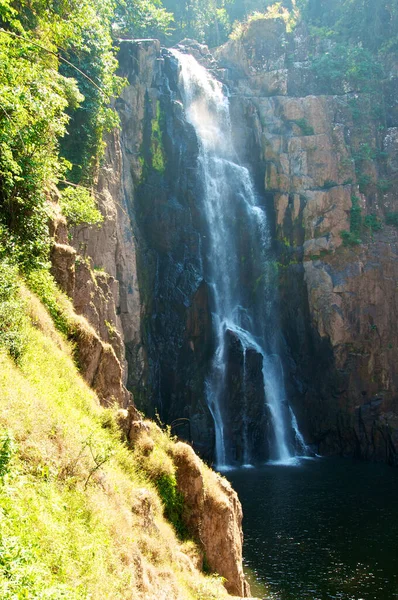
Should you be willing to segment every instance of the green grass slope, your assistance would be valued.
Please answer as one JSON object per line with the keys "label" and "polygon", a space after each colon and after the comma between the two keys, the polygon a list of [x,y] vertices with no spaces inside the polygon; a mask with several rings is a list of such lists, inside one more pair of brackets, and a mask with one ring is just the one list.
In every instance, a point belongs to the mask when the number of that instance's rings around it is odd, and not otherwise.
{"label": "green grass slope", "polygon": [[[5,599],[49,598],[88,599],[195,599],[206,600],[228,597],[220,580],[200,573],[194,565],[199,554],[192,542],[181,542],[163,515],[163,505],[148,474],[154,467],[147,468],[126,446],[117,427],[114,411],[100,407],[97,397],[80,376],[73,361],[72,349],[54,327],[50,317],[35,296],[22,289],[27,317],[24,326],[24,349],[16,363],[4,349],[0,349],[0,598]],[[174,442],[162,432],[157,438],[159,461],[165,460],[163,446]]]}

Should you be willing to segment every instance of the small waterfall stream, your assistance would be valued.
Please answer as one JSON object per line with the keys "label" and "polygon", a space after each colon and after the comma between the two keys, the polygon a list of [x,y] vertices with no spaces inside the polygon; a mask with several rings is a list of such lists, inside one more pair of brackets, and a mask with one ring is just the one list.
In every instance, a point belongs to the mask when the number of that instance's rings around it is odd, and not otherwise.
{"label": "small waterfall stream", "polygon": [[[273,430],[270,458],[281,463],[290,461],[298,452],[302,455],[305,445],[297,426],[296,417],[286,401],[281,363],[277,351],[277,343],[275,294],[272,283],[274,263],[270,252],[271,240],[265,211],[259,205],[249,171],[239,163],[233,146],[228,97],[224,94],[222,84],[218,81],[190,55],[171,50],[179,64],[179,84],[187,121],[194,127],[199,145],[198,173],[203,185],[203,206],[208,231],[205,277],[213,292],[213,321],[216,346],[211,373],[207,382],[207,401],[215,426],[217,468],[226,468],[234,462],[233,450],[230,446],[228,431],[229,425],[228,408],[225,403],[227,360],[227,334],[240,341],[243,353],[243,395],[246,396],[247,352],[251,349],[261,355],[265,403],[264,410],[268,410]],[[249,429],[247,414],[247,399],[243,397],[243,451],[242,462],[247,463],[252,459],[248,445]],[[245,273],[250,269],[257,273],[256,288],[261,284],[261,291],[255,304],[245,281]],[[242,235],[251,254],[248,259],[240,255]]]}

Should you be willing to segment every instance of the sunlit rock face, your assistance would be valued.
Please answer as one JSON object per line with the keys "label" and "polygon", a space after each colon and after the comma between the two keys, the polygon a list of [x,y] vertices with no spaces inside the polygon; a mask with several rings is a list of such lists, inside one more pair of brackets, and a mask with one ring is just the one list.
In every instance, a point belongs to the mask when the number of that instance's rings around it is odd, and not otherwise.
{"label": "sunlit rock face", "polygon": [[[325,49],[301,27],[288,34],[282,21],[255,21],[240,41],[230,41],[211,55],[206,47],[188,40],[181,45],[228,87],[233,143],[240,163],[248,168],[269,220],[279,301],[279,348],[286,393],[305,438],[319,453],[341,453],[396,463],[398,447],[396,354],[398,345],[397,313],[398,249],[397,228],[386,223],[386,215],[398,211],[395,181],[398,171],[397,65],[387,58],[388,75],[382,91],[385,110],[382,118],[374,109],[376,98],[352,88],[345,81],[321,82],[311,67],[310,56]],[[204,272],[208,231],[201,201],[203,183],[198,176],[199,144],[193,125],[187,121],[178,84],[178,64],[169,51],[162,51],[157,41],[121,42],[120,73],[129,83],[116,103],[122,129],[110,147],[114,169],[101,176],[105,198],[117,197],[117,203],[104,202],[106,235],[89,236],[82,230],[78,242],[91,247],[91,255],[106,252],[106,269],[120,288],[116,306],[117,318],[124,335],[128,365],[128,386],[140,407],[174,425],[172,431],[189,440],[209,460],[215,459],[215,430],[205,391],[217,342],[214,333],[214,290]],[[262,381],[261,355],[253,348],[245,349],[235,332],[225,330],[227,433],[232,442],[229,451],[239,463],[268,458],[273,436]],[[358,245],[344,245],[341,231],[351,230],[353,198],[363,224]],[[243,288],[258,293],[253,283],[260,275],[242,259],[239,269]],[[250,235],[241,227],[237,241],[241,257],[250,254]],[[365,150],[367,160],[357,161]],[[371,227],[380,221],[384,227]]]}
{"label": "sunlit rock face", "polygon": [[[295,406],[300,425],[308,441],[315,443],[321,453],[340,453],[397,463],[398,376],[396,359],[398,344],[397,310],[398,250],[397,228],[388,224],[388,214],[398,210],[397,187],[391,184],[397,177],[397,124],[397,65],[391,57],[386,59],[386,85],[376,93],[361,93],[343,80],[328,82],[319,80],[311,66],[310,55],[322,50],[322,42],[317,45],[302,27],[287,35],[281,22],[255,21],[241,40],[229,42],[214,53],[232,93],[233,121],[241,124],[235,130],[243,157],[255,166],[270,203],[274,208],[275,241],[279,249],[279,284],[283,333],[285,344],[285,372],[289,397]],[[351,231],[353,202],[362,222],[358,236],[362,243],[344,245],[340,231]],[[385,106],[385,113],[374,109],[379,105]]]}

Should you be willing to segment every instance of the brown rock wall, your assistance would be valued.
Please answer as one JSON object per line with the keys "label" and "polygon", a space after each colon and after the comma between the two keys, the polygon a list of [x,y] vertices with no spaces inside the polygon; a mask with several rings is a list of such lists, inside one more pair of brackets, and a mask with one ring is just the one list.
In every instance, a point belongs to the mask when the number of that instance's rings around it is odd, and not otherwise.
{"label": "brown rock wall", "polygon": [[185,521],[191,535],[199,541],[203,549],[209,568],[226,579],[225,586],[229,593],[242,597],[250,597],[250,588],[244,577],[242,566],[242,549],[243,537],[241,525],[243,516],[240,502],[236,493],[225,479],[205,467],[189,445],[178,442],[173,449],[173,457],[177,470],[177,485],[184,498],[186,510]]}
{"label": "brown rock wall", "polygon": [[[286,344],[285,359],[288,392],[308,441],[316,443],[322,453],[342,453],[398,463],[397,429],[398,401],[398,377],[396,362],[398,348],[397,305],[398,264],[397,257],[397,229],[386,224],[386,214],[398,212],[397,178],[398,154],[396,104],[393,98],[397,77],[396,69],[386,62],[390,75],[381,98],[381,88],[372,94],[349,90],[347,82],[321,83],[311,69],[311,55],[322,51],[322,42],[315,42],[301,26],[291,34],[286,34],[280,21],[258,21],[251,24],[240,40],[231,41],[216,51],[225,81],[233,91],[231,103],[233,113],[240,124],[236,134],[242,157],[258,171],[264,170],[264,193],[279,245],[280,302],[282,328]],[[349,232],[354,226],[353,239],[360,239],[359,245],[344,246],[340,231]],[[353,196],[356,204],[357,224],[353,226]],[[374,110],[380,103],[386,110],[384,117]],[[270,79],[274,81],[277,73],[280,78],[278,85],[269,85]]]}

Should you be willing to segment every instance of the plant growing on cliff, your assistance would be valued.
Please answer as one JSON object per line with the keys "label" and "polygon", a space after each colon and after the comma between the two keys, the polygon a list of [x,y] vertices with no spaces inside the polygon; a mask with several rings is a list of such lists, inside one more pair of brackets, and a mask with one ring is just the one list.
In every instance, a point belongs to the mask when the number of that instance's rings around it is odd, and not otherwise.
{"label": "plant growing on cliff", "polygon": [[[171,19],[156,0],[135,0],[131,3],[110,0],[96,1],[42,3],[38,2],[3,0],[0,5],[0,224],[5,227],[10,241],[9,249],[14,250],[18,261],[25,271],[47,265],[50,243],[48,227],[49,215],[48,201],[58,182],[67,179],[76,184],[82,183],[89,189],[95,181],[104,148],[104,133],[118,125],[118,118],[110,103],[111,98],[119,95],[124,81],[116,75],[117,61],[112,34],[115,23],[127,25],[133,18],[136,31],[148,28],[150,12],[152,27],[162,30],[166,21]],[[65,191],[63,204],[70,222],[100,222],[100,217],[95,212],[87,191]],[[83,203],[87,204],[84,216]]]}
{"label": "plant growing on cliff", "polygon": [[30,289],[35,292],[48,310],[57,328],[66,336],[70,336],[72,332],[71,323],[66,308],[69,301],[63,293],[58,288],[52,275],[45,269],[36,269],[31,271],[27,274],[26,279]]}
{"label": "plant growing on cliff", "polygon": [[308,122],[305,118],[300,118],[302,119],[298,119],[291,121],[295,124],[300,128],[303,135],[306,136],[310,136],[314,135],[314,129]]}
{"label": "plant growing on cliff", "polygon": [[350,0],[296,0],[297,7],[299,8],[306,23],[331,32],[334,37],[345,42],[359,43],[374,53],[381,51],[393,50],[397,43],[396,33],[398,28],[398,6],[396,0],[376,0],[361,2]]}
{"label": "plant growing on cliff", "polygon": [[374,232],[379,231],[383,228],[383,224],[381,220],[374,214],[370,214],[365,217],[364,222],[364,227],[368,229],[373,233]]}
{"label": "plant growing on cliff", "polygon": [[235,40],[241,39],[248,29],[251,23],[257,21],[273,19],[280,19],[285,22],[287,32],[292,30],[296,24],[299,16],[299,13],[295,6],[289,3],[289,7],[285,6],[286,2],[278,1],[280,2],[270,2],[264,11],[264,3],[260,8],[263,10],[258,10],[254,9],[246,15],[245,19],[241,21],[238,20],[234,22],[229,38]]}
{"label": "plant growing on cliff", "polygon": [[353,246],[361,244],[360,236],[362,225],[362,212],[358,196],[352,196],[351,198],[352,206],[350,210],[350,231],[346,231],[344,230],[340,232],[343,242],[343,246]]}
{"label": "plant growing on cliff", "polygon": [[314,57],[312,61],[312,68],[319,80],[328,88],[335,83],[345,82],[351,91],[369,91],[373,90],[382,76],[383,72],[380,64],[371,52],[359,46],[351,46],[346,44],[336,43],[326,52]]}
{"label": "plant growing on cliff", "polygon": [[60,203],[62,211],[70,225],[75,226],[81,224],[96,225],[102,223],[104,219],[97,207],[97,204],[95,198],[89,189],[80,186],[67,186],[61,193]]}
{"label": "plant growing on cliff", "polygon": [[11,356],[14,360],[18,362],[24,351],[26,344],[26,320],[24,303],[20,295],[18,272],[17,266],[11,264],[6,258],[0,259],[0,347],[4,348]]}
{"label": "plant growing on cliff", "polygon": [[386,224],[396,226],[394,227],[398,227],[398,212],[388,212],[386,215]]}
{"label": "plant growing on cliff", "polygon": [[163,115],[161,111],[160,102],[156,101],[156,112],[154,117],[151,122],[151,145],[150,150],[151,154],[152,166],[155,170],[161,174],[164,174],[166,162],[165,159],[165,155],[162,138],[162,133]]}
{"label": "plant growing on cliff", "polygon": [[164,474],[154,480],[156,487],[164,505],[165,515],[168,520],[172,523],[179,538],[183,540],[188,537],[188,532],[183,520],[184,504],[184,498],[177,488],[177,482],[174,474]]}

